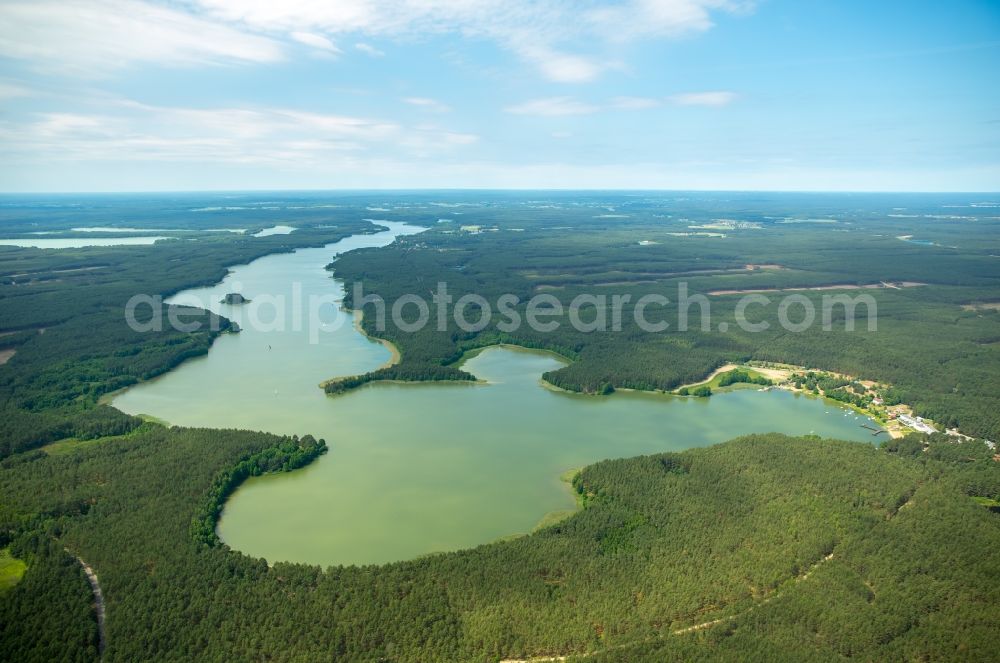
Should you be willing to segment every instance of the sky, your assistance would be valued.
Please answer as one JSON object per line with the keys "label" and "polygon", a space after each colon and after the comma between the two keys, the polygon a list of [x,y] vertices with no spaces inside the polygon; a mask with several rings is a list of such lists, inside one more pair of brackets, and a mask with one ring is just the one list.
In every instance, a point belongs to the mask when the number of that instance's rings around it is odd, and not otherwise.
{"label": "sky", "polygon": [[175,191],[180,190],[493,188],[880,191],[1000,191],[1000,2],[992,0],[415,0],[0,0],[0,191]]}

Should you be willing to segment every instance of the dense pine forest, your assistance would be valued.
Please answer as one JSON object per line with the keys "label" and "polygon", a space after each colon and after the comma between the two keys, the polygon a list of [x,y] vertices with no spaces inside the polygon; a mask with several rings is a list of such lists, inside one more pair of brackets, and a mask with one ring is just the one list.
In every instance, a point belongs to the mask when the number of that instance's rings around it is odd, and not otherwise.
{"label": "dense pine forest", "polygon": [[192,535],[192,526],[231,469],[262,453],[288,454],[293,440],[237,431],[167,429],[149,423],[125,436],[14,456],[0,468],[3,530],[15,554],[29,561],[26,577],[0,601],[0,649],[10,661],[94,660],[97,640],[88,587],[72,557],[78,556],[98,570],[108,613],[106,660],[295,660],[484,661],[539,655],[603,652],[596,660],[836,658],[988,660],[995,652],[1000,590],[992,580],[1000,573],[1000,521],[970,496],[1000,497],[1000,470],[984,445],[913,436],[881,450],[854,443],[773,435],[747,437],[707,449],[599,463],[584,470],[573,483],[587,505],[577,516],[523,538],[381,567],[321,568],[257,560]]}
{"label": "dense pine forest", "polygon": [[[0,368],[0,457],[67,437],[90,438],[125,433],[141,422],[97,403],[102,395],[162,374],[189,358],[206,353],[215,337],[230,330],[230,322],[201,310],[177,309],[175,316],[197,328],[193,331],[177,332],[168,324],[172,307],[162,305],[155,311],[146,306],[136,308],[138,322],[146,323],[155,315],[165,322],[161,331],[135,332],[126,324],[125,309],[128,299],[137,294],[166,297],[181,290],[220,281],[229,266],[245,263],[264,255],[307,246],[320,246],[353,234],[377,231],[372,224],[358,220],[337,220],[335,226],[326,214],[314,220],[304,213],[304,226],[292,234],[258,238],[227,233],[178,233],[176,239],[148,246],[122,248],[94,247],[48,251],[0,246],[0,350],[15,349],[15,355]],[[146,218],[147,225],[181,224],[176,213],[164,218]],[[116,207],[100,208],[106,214],[126,213]]]}
{"label": "dense pine forest", "polygon": [[[702,379],[722,363],[752,359],[795,363],[885,382],[919,413],[978,438],[1000,439],[1000,221],[989,208],[941,213],[949,197],[685,196],[451,194],[449,208],[427,193],[388,200],[361,194],[297,212],[188,212],[212,200],[172,200],[159,211],[96,197],[78,210],[11,206],[1,213],[8,236],[26,236],[42,227],[60,237],[115,216],[131,227],[177,229],[173,239],[150,246],[45,250],[0,247],[0,350],[16,351],[0,368],[0,546],[28,565],[21,582],[0,593],[0,659],[15,661],[98,661],[101,640],[84,563],[95,569],[106,604],[105,661],[176,660],[496,661],[551,656],[590,661],[738,660],[993,660],[1000,627],[1000,466],[986,442],[916,434],[878,446],[815,438],[757,434],[690,451],[605,461],[586,467],[572,481],[583,510],[528,536],[382,566],[318,567],[250,557],[219,542],[213,526],[226,498],[245,478],[267,472],[295,472],[337,442],[240,430],[186,429],[142,421],[100,403],[102,395],[163,373],[208,349],[219,334],[236,331],[227,320],[188,310],[194,331],[133,332],[124,322],[124,302],[139,291],[160,296],[220,280],[230,265],[375,229],[366,217],[414,223],[430,229],[385,248],[346,253],[330,265],[335,275],[392,301],[446,281],[453,296],[548,293],[567,305],[579,293],[676,294],[680,281],[711,302],[713,329],[679,332],[672,310],[655,311],[675,324],[655,335],[624,321],[620,332],[501,330],[494,323],[479,331],[375,329],[375,306],[365,307],[364,329],[397,345],[403,358],[396,366],[331,384],[334,393],[375,380],[474,379],[458,365],[469,350],[502,342],[552,350],[573,361],[545,378],[561,388],[594,393],[620,388],[669,389]],[[716,320],[733,320],[737,290],[884,284],[866,291],[878,301],[878,331],[811,328],[803,333],[716,331]],[[265,237],[197,232],[206,227],[261,228],[282,221],[298,225],[294,234]],[[903,206],[920,218],[889,216]],[[814,300],[826,291],[796,290]]]}
{"label": "dense pine forest", "polygon": [[[576,361],[545,377],[552,385],[597,394],[616,387],[669,390],[698,380],[726,362],[754,360],[794,363],[892,384],[918,414],[973,436],[1000,439],[1000,258],[1000,218],[986,215],[933,221],[822,208],[800,213],[837,217],[802,223],[754,209],[753,201],[741,201],[746,207],[716,212],[749,220],[746,228],[703,219],[713,211],[686,207],[651,210],[640,196],[613,205],[573,211],[476,210],[476,226],[461,226],[468,221],[435,222],[431,230],[378,250],[361,250],[341,257],[330,267],[338,277],[363,287],[364,296],[381,295],[387,309],[409,292],[428,296],[443,282],[454,299],[477,293],[492,306],[493,317],[482,331],[464,332],[449,315],[443,332],[430,325],[417,332],[398,330],[387,313],[384,331],[377,328],[378,305],[364,304],[366,332],[393,341],[402,351],[403,363],[358,382],[426,373],[422,379],[463,379],[460,373],[443,374],[441,367],[453,367],[468,350],[501,341],[552,350]],[[524,321],[528,299],[541,293],[559,301],[564,311],[544,319],[560,323],[556,330],[539,332],[522,323],[515,332],[504,332],[496,301],[508,292],[520,298],[516,311]],[[606,297],[605,319],[610,321],[612,296],[631,296],[621,307],[621,331],[577,331],[570,325],[570,303],[581,294]],[[877,330],[869,329],[864,305],[852,331],[845,326],[845,306],[834,306],[828,330],[819,323],[824,295],[871,295],[877,303]],[[793,293],[812,301],[817,322],[803,332],[789,333],[778,324],[778,298]],[[649,308],[647,319],[671,325],[664,331],[645,332],[634,323],[634,303],[649,293],[668,297],[670,306]],[[770,325],[765,331],[749,332],[734,323],[741,290],[769,294],[774,304],[746,308],[747,322]],[[683,287],[689,298],[704,297],[710,327],[703,329],[700,302],[688,306],[688,330],[679,330],[679,293]],[[588,304],[577,313],[585,323],[598,320],[598,305]],[[898,238],[916,232],[932,244],[912,244]],[[469,306],[465,319],[479,321],[476,306]],[[402,310],[410,323],[417,316],[411,306]],[[876,286],[858,290],[826,288],[836,286]],[[614,219],[596,213],[614,208]],[[800,321],[799,309],[788,318]]]}

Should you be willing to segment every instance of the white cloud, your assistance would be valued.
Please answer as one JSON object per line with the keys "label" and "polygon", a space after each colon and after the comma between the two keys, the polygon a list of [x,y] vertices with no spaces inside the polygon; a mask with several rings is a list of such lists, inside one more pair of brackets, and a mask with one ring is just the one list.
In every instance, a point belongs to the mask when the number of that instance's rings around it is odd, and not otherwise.
{"label": "white cloud", "polygon": [[603,46],[651,38],[674,38],[712,28],[711,12],[733,12],[752,5],[748,0],[341,0],[334,2],[318,2],[314,0],[284,0],[280,2],[237,0],[192,0],[208,15],[263,31],[304,31],[328,34],[353,34],[392,38],[449,33],[492,40],[537,67],[544,76],[557,82],[585,82],[593,79],[609,68]]}
{"label": "white cloud", "polygon": [[734,11],[751,3],[728,2],[724,0],[633,0],[625,3],[594,7],[584,14],[584,18],[599,30],[603,30],[609,39],[617,41],[627,41],[647,37],[678,37],[687,33],[704,31],[712,28],[710,10]]}
{"label": "white cloud", "polygon": [[599,111],[599,107],[576,100],[570,97],[552,97],[533,100],[505,108],[505,111],[511,114],[551,117],[589,114]]}
{"label": "white cloud", "polygon": [[134,0],[6,0],[0,3],[0,56],[29,61],[36,69],[91,76],[98,75],[138,62],[155,63],[175,66],[211,63],[251,62],[258,63],[279,61],[283,57],[280,45],[270,38],[252,34],[171,8]]}
{"label": "white cloud", "polygon": [[728,105],[737,99],[738,94],[728,91],[712,91],[710,92],[697,92],[676,94],[670,97],[670,101],[676,105],[687,106],[699,106],[720,107]]}
{"label": "white cloud", "polygon": [[343,158],[344,153],[362,152],[374,157],[380,154],[400,158],[431,156],[470,145],[478,140],[478,136],[437,127],[408,127],[378,119],[310,112],[281,108],[234,109],[230,108],[199,109],[153,106],[122,100],[105,108],[99,113],[48,113],[35,115],[24,122],[0,122],[0,143],[11,158],[38,163],[121,161],[286,164],[291,161],[304,165],[320,165]]}
{"label": "white cloud", "polygon": [[363,42],[355,43],[355,48],[360,51],[372,57],[384,57],[385,53],[369,44]]}
{"label": "white cloud", "polygon": [[588,82],[598,77],[606,67],[584,57],[562,53],[546,48],[535,46],[519,47],[515,49],[521,57],[535,64],[547,78],[556,82],[569,83],[579,83]]}
{"label": "white cloud", "polygon": [[336,54],[341,52],[339,48],[329,39],[321,35],[315,33],[295,31],[289,34],[292,39],[300,43],[325,51]]}
{"label": "white cloud", "polygon": [[[733,12],[751,5],[747,0],[333,0],[184,0],[5,0],[0,3],[0,55],[28,60],[40,67],[80,73],[101,73],[139,62],[173,65],[228,62],[272,62],[282,58],[281,38],[288,38],[327,52],[338,52],[333,40],[342,34],[396,39],[447,33],[494,41],[532,65],[550,80],[571,83],[590,81],[617,64],[609,63],[606,50],[620,43],[653,38],[673,38],[710,29],[712,12]],[[361,40],[354,47],[373,57],[383,53]]]}
{"label": "white cloud", "polygon": [[403,102],[410,105],[422,108],[429,111],[439,113],[449,112],[451,110],[449,106],[434,99],[422,97],[407,97],[402,99]]}
{"label": "white cloud", "polygon": [[[560,96],[531,100],[505,108],[506,112],[515,114],[539,116],[561,116],[589,114],[608,111],[636,111],[653,109],[662,106],[662,100],[644,97],[626,96],[618,96],[603,104],[585,103],[568,96]],[[687,105],[693,105],[697,103],[704,105],[721,105],[717,100],[713,104],[712,100],[706,99],[695,100],[687,99]],[[732,93],[706,93],[719,95]]]}

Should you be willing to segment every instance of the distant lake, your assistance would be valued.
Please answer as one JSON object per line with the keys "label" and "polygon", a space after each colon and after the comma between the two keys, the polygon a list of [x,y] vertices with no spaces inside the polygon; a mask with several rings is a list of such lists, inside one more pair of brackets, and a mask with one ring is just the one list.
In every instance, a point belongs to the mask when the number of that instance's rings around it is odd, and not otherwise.
{"label": "distant lake", "polygon": [[[195,228],[187,229],[177,228],[173,229],[169,228],[146,229],[130,227],[107,227],[95,226],[93,227],[77,227],[70,229],[74,232],[92,232],[115,233],[140,232],[221,232],[244,233],[246,229],[236,228],[205,228],[207,229]],[[45,232],[40,232],[36,234],[48,234]]]}
{"label": "distant lake", "polygon": [[291,226],[283,225],[276,225],[271,227],[261,230],[253,234],[253,237],[264,237],[268,236],[290,234],[297,228]]}
{"label": "distant lake", "polygon": [[94,238],[87,237],[59,238],[47,239],[43,238],[35,239],[0,239],[0,245],[49,249],[81,248],[95,246],[150,245],[159,240],[169,239],[162,236],[142,236],[138,237]]}
{"label": "distant lake", "polygon": [[[317,384],[332,377],[358,374],[379,367],[390,353],[354,330],[351,316],[331,303],[320,309],[320,318],[334,328],[310,345],[307,331],[256,331],[245,323],[241,334],[220,336],[207,356],[191,360],[166,375],[121,393],[112,404],[126,412],[151,414],[178,425],[255,429],[287,434],[309,434],[326,439],[331,452],[303,470],[250,479],[229,499],[219,524],[220,536],[232,547],[271,561],[297,561],[323,565],[382,563],[468,547],[531,530],[548,512],[573,509],[574,499],[559,475],[598,460],[711,445],[745,433],[775,431],[872,442],[872,436],[859,425],[875,423],[826,401],[782,391],[738,390],[703,399],[623,392],[604,397],[574,395],[549,389],[540,382],[541,374],[562,364],[553,354],[505,348],[486,349],[463,364],[486,384],[374,384],[347,394],[327,397]],[[399,223],[378,222],[391,228],[385,233],[352,237],[328,246],[269,256],[233,269],[220,285],[180,293],[173,301],[195,303],[235,319],[249,314],[248,307],[219,304],[225,294],[237,290],[252,300],[291,294],[297,282],[303,302],[312,294],[343,296],[343,286],[322,268],[337,254],[356,248],[389,244],[396,235],[419,230]],[[285,310],[284,324],[290,328],[294,311]]]}
{"label": "distant lake", "polygon": [[930,240],[920,239],[915,239],[910,235],[903,235],[896,238],[903,241],[914,244],[924,246],[936,246],[938,244]]}

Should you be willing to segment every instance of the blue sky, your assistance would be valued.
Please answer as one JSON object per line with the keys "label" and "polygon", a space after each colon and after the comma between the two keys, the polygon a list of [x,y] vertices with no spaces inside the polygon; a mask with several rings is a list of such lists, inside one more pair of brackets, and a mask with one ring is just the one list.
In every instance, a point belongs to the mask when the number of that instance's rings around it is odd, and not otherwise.
{"label": "blue sky", "polygon": [[137,191],[202,189],[473,188],[568,188],[1000,191],[1000,1],[655,0],[283,0],[4,0],[0,6],[0,186],[2,191]]}

